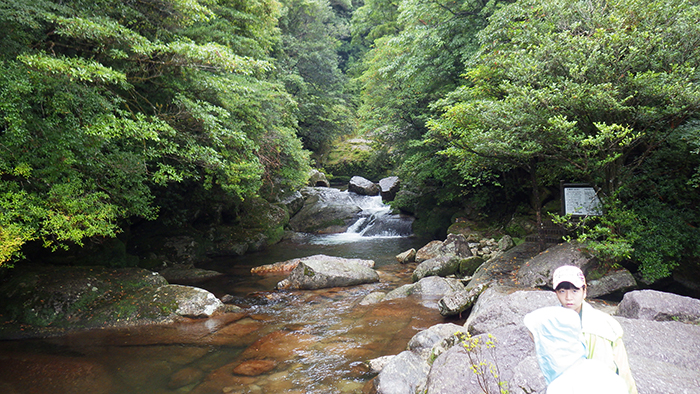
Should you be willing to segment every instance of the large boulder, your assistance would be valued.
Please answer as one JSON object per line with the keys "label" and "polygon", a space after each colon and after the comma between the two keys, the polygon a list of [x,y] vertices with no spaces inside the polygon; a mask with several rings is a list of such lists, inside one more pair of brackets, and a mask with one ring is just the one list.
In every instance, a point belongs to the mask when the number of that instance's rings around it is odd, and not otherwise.
{"label": "large boulder", "polygon": [[280,262],[258,266],[251,269],[251,274],[257,275],[290,273],[299,264],[303,262],[316,261],[324,261],[329,262],[329,264],[350,262],[373,268],[375,263],[373,260],[353,258],[346,258],[330,256],[322,254],[309,256],[300,258],[296,258]]}
{"label": "large boulder", "polygon": [[438,301],[438,305],[441,315],[446,316],[458,315],[470,308],[471,308],[481,294],[489,286],[485,283],[478,286],[468,289],[470,290],[464,289],[445,296]]}
{"label": "large boulder", "polygon": [[630,292],[625,294],[622,301],[619,305],[616,315],[629,318],[659,321],[669,321],[673,320],[678,321],[696,323],[700,323],[700,300],[694,298],[682,296],[674,294],[651,290],[640,290]]}
{"label": "large boulder", "polygon": [[375,389],[377,394],[399,394],[416,393],[418,388],[425,380],[430,367],[419,354],[411,351],[405,351],[392,358],[388,363],[374,380]]}
{"label": "large boulder", "polygon": [[322,234],[323,233],[338,233],[345,232],[361,209],[346,192],[331,188],[316,188],[305,188],[301,191],[305,198],[304,204],[300,211],[290,219],[289,224],[290,229],[297,232],[312,233]]}
{"label": "large boulder", "polygon": [[354,176],[350,179],[348,187],[348,191],[353,192],[357,194],[371,196],[376,196],[381,192],[378,185],[362,177],[358,176]]}
{"label": "large boulder", "polygon": [[383,201],[393,201],[400,188],[400,184],[399,177],[394,176],[384,178],[379,181],[380,194]]}
{"label": "large boulder", "polygon": [[350,261],[341,261],[333,259],[315,259],[301,262],[294,268],[288,278],[278,283],[277,289],[307,289],[307,290],[324,288],[353,286],[361,284],[379,282],[379,275],[375,270],[366,266]]}
{"label": "large boulder", "polygon": [[0,337],[8,337],[38,334],[42,335],[58,330],[109,327],[123,327],[155,323],[171,322],[181,317],[206,317],[224,311],[224,305],[211,293],[202,289],[188,286],[170,285],[159,273],[137,268],[124,268],[116,269],[97,266],[78,267],[33,265],[25,264],[17,267],[0,287],[0,314],[11,323],[0,326]]}
{"label": "large boulder", "polygon": [[455,256],[451,255],[444,256],[440,256],[421,262],[415,269],[412,276],[412,281],[416,282],[425,277],[430,276],[448,276],[459,272],[461,260]]}
{"label": "large boulder", "polygon": [[404,298],[410,296],[414,296],[418,298],[422,305],[431,308],[437,308],[437,302],[444,297],[463,290],[464,288],[460,280],[452,278],[446,278],[435,276],[429,276],[421,279],[415,283],[402,285],[386,294],[382,301],[387,301],[399,298]]}
{"label": "large boulder", "polygon": [[497,286],[491,286],[482,293],[473,307],[469,317],[465,324],[473,334],[487,333],[504,326],[517,326],[522,325],[522,319],[524,315],[536,309],[547,306],[560,305],[554,292],[538,290],[520,290]]}
{"label": "large boulder", "polygon": [[449,234],[445,241],[436,240],[431,242],[419,249],[416,253],[415,261],[419,263],[440,256],[455,256],[463,259],[473,255],[466,238],[460,234]]}
{"label": "large boulder", "polygon": [[307,184],[311,187],[330,187],[330,183],[327,178],[325,174],[315,169],[310,172],[309,177]]}
{"label": "large boulder", "polygon": [[158,288],[154,293],[153,302],[168,302],[173,299],[177,307],[175,313],[183,317],[198,318],[205,318],[224,311],[225,305],[209,291],[196,287],[177,285],[166,285]]}
{"label": "large boulder", "polygon": [[625,269],[610,269],[600,265],[598,260],[584,250],[580,244],[574,243],[562,243],[549,248],[532,258],[518,269],[516,279],[521,286],[532,287],[545,287],[552,288],[552,274],[559,267],[563,265],[571,265],[579,267],[586,276],[588,287],[587,291],[590,298],[594,298],[609,294],[626,291],[633,288],[637,285],[631,273]]}
{"label": "large boulder", "polygon": [[533,287],[547,287],[552,288],[552,273],[559,267],[565,265],[571,265],[579,267],[586,275],[590,268],[597,267],[597,259],[584,251],[578,243],[561,243],[545,250],[536,256],[532,257],[527,264],[522,265],[517,273],[517,279],[522,286]]}

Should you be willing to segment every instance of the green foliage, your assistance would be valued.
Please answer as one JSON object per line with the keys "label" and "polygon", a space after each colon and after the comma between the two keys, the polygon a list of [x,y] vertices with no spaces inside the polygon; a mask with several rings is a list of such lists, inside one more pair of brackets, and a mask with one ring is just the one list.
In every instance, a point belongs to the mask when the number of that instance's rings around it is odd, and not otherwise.
{"label": "green foliage", "polygon": [[[497,342],[496,337],[491,334],[475,337],[468,333],[459,332],[455,334],[467,353],[469,361],[469,368],[476,378],[478,385],[485,394],[496,393],[505,394],[509,393],[507,382],[500,380],[500,371],[496,355],[495,349]],[[487,353],[493,361],[487,360]]]}
{"label": "green foliage", "polygon": [[0,265],[21,256],[23,244],[38,239],[51,248],[81,245],[86,237],[115,237],[124,221],[135,217],[155,219],[165,198],[172,198],[173,184],[187,184],[189,189],[200,189],[199,199],[223,190],[231,201],[241,201],[265,191],[272,199],[281,189],[302,186],[310,161],[296,134],[295,103],[274,75],[275,67],[268,53],[280,38],[276,24],[280,4],[271,0],[250,2],[226,1],[167,0],[160,2],[126,2],[110,0],[66,2],[9,0],[0,6],[0,20],[5,34],[0,39],[0,247]]}

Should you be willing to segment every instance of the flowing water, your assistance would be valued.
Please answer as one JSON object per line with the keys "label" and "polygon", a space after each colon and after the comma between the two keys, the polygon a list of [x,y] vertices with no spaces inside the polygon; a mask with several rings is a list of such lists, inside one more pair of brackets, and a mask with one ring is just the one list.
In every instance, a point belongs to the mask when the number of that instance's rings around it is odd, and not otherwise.
{"label": "flowing water", "polygon": [[[358,303],[372,291],[387,291],[409,282],[415,264],[400,265],[393,256],[406,250],[423,246],[427,241],[410,237],[410,220],[391,214],[378,198],[357,197],[364,209],[357,221],[346,233],[322,236],[310,236],[294,242],[283,242],[265,251],[236,258],[213,261],[203,268],[215,269],[225,275],[197,284],[220,297],[227,295],[244,311],[185,323],[125,329],[95,330],[52,338],[0,342],[0,393],[112,393],[116,394],[163,393],[360,393],[372,376],[361,361],[401,352],[414,334],[437,323],[447,322],[434,306],[436,300],[399,299],[365,306]],[[274,287],[285,275],[251,276],[250,268],[257,266],[320,253],[340,257],[372,259],[380,275],[380,283],[344,288],[286,292],[275,291]]]}

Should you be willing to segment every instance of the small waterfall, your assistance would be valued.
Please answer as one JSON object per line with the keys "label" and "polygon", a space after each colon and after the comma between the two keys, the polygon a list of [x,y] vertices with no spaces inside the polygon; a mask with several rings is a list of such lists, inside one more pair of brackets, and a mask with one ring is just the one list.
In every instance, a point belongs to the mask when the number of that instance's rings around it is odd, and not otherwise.
{"label": "small waterfall", "polygon": [[341,244],[366,239],[407,237],[413,234],[412,230],[413,218],[405,215],[395,214],[391,212],[391,207],[383,202],[381,196],[365,196],[350,192],[345,192],[355,205],[361,208],[361,211],[357,214],[355,222],[349,226],[345,233],[316,236],[309,243],[320,244]]}
{"label": "small waterfall", "polygon": [[357,221],[348,228],[346,234],[358,234],[365,237],[402,237],[412,235],[412,225],[413,219],[408,217],[392,213],[390,206],[383,203],[381,196],[364,196],[351,193],[353,201],[363,210],[359,213]]}

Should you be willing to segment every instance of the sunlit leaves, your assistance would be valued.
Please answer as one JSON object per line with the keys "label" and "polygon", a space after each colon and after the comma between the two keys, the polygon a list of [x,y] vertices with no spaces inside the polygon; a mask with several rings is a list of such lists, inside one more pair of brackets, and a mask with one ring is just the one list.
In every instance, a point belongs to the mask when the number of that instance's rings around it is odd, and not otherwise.
{"label": "sunlit leaves", "polygon": [[104,66],[97,62],[81,58],[72,58],[49,56],[44,53],[19,55],[18,60],[35,69],[50,74],[61,74],[71,79],[75,79],[79,81],[121,84],[126,84],[126,76],[125,74]]}

